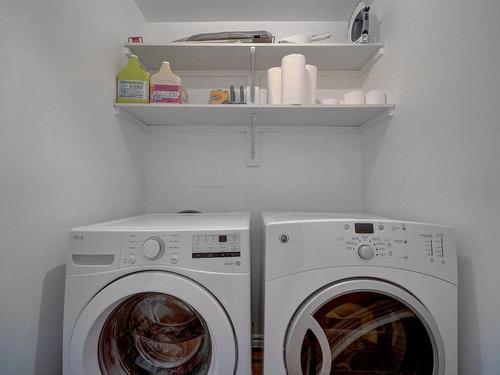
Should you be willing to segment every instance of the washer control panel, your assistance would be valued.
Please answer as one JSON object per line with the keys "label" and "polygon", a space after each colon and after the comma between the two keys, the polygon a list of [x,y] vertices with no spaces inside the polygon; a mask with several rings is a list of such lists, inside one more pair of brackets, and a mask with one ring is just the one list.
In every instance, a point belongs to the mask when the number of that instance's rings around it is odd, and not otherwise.
{"label": "washer control panel", "polygon": [[200,232],[180,231],[178,232],[128,232],[122,234],[120,257],[120,267],[161,266],[178,267],[201,270],[207,269],[213,271],[229,272],[244,271],[249,268],[248,245],[247,232],[223,231],[218,232],[212,231]]}

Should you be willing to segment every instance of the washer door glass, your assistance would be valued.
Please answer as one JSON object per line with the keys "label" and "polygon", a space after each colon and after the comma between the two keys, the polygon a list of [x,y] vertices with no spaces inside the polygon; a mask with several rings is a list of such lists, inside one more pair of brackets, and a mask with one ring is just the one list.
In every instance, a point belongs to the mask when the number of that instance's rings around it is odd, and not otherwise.
{"label": "washer door glass", "polygon": [[[444,364],[438,364],[438,353],[443,351],[439,347],[442,340],[431,332],[436,328],[433,322],[429,324],[427,319],[432,320],[430,316],[423,317],[426,311],[417,299],[413,300],[411,306],[394,294],[364,289],[342,293],[321,301],[317,298],[302,308],[290,325],[285,358],[288,374],[381,375],[437,375]],[[401,296],[407,295],[412,298],[409,294],[401,290]]]}
{"label": "washer door glass", "polygon": [[206,323],[199,313],[189,305],[181,300],[168,294],[158,293],[139,293],[131,296],[122,302],[114,309],[105,322],[100,335],[98,346],[98,359],[100,368],[103,375],[167,375],[171,374],[180,375],[188,374],[197,375],[207,374],[210,366],[212,349],[210,337]]}

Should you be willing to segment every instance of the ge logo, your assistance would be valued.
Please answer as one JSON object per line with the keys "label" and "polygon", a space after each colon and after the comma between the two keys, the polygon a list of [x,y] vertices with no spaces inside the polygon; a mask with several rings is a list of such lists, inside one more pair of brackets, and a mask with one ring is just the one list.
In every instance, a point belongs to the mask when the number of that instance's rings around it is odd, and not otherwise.
{"label": "ge logo", "polygon": [[284,233],[282,235],[281,233],[279,239],[281,243],[287,243],[289,240],[289,238],[288,234]]}

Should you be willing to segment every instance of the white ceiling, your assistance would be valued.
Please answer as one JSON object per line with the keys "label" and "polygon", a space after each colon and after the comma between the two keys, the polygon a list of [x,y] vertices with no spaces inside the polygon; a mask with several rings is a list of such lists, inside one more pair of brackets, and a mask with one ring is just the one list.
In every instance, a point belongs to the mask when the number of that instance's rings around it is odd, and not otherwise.
{"label": "white ceiling", "polygon": [[211,21],[215,22],[228,21],[347,21],[359,0],[237,0],[134,0],[148,22],[196,22]]}

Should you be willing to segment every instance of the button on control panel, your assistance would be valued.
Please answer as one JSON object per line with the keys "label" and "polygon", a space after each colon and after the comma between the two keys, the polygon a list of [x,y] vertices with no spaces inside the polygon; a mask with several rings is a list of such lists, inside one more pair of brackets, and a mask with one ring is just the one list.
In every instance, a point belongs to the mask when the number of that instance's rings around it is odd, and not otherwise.
{"label": "button on control panel", "polygon": [[179,261],[179,255],[177,254],[172,254],[170,257],[170,262],[173,264],[177,264]]}

